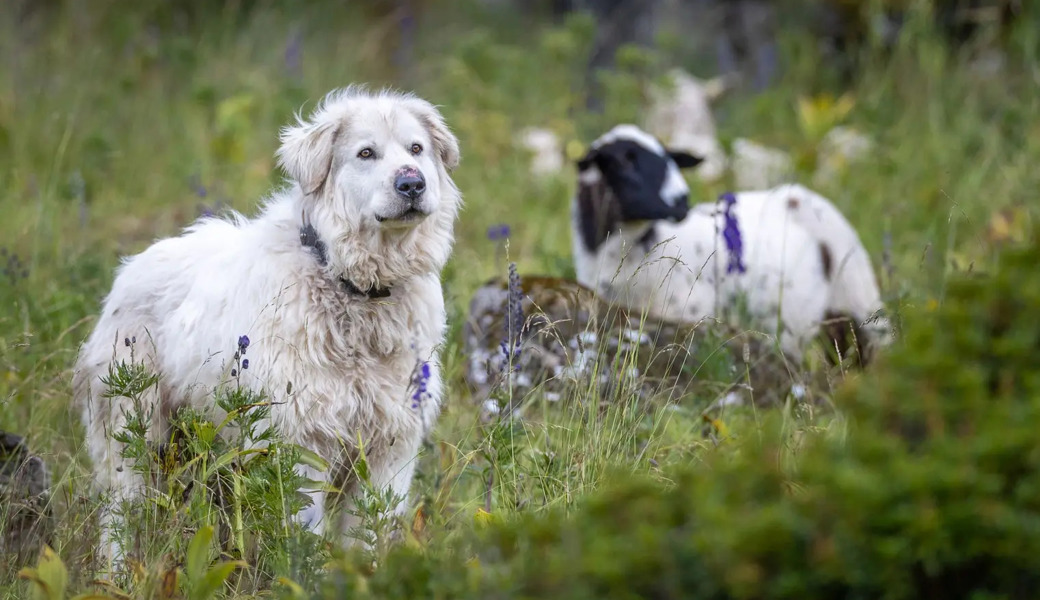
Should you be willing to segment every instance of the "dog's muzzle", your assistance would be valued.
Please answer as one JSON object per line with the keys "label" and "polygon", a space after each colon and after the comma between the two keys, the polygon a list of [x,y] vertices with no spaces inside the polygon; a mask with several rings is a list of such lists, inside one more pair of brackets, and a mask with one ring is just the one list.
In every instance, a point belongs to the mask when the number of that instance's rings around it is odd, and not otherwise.
{"label": "dog's muzzle", "polygon": [[423,207],[423,196],[427,186],[425,179],[421,171],[414,167],[408,166],[400,169],[394,175],[393,186],[398,202],[392,202],[393,208],[391,214],[377,215],[376,219],[381,223],[389,223],[408,224],[420,221],[429,215],[429,206]]}

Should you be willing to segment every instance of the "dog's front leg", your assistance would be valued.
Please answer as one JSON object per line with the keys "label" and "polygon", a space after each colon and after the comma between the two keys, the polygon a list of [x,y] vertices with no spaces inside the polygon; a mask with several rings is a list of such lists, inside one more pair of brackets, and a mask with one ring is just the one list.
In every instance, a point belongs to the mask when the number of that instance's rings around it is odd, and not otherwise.
{"label": "dog's front leg", "polygon": [[88,425],[85,438],[85,447],[94,465],[93,487],[106,500],[99,515],[101,569],[111,574],[124,570],[126,556],[135,548],[135,542],[141,539],[140,532],[129,525],[125,516],[135,514],[142,506],[141,500],[146,494],[146,481],[135,459],[126,455],[126,445],[116,437],[126,433],[130,415],[150,421],[146,434],[146,443],[155,447],[166,428],[166,422],[159,408],[158,390],[153,387],[141,392],[136,400],[124,396],[112,395],[97,372],[84,372],[74,381],[78,394],[84,398],[84,422]]}
{"label": "dog's front leg", "polygon": [[[402,519],[410,508],[409,492],[416,466],[419,443],[419,437],[411,441],[398,440],[389,455],[369,456],[369,486],[362,486],[356,480],[344,487],[339,519],[339,528],[343,542],[349,546],[357,544],[369,551],[380,545],[380,536],[389,535],[386,541],[397,538],[401,532],[396,530],[396,524],[388,530],[383,529],[382,519],[389,516]],[[378,508],[379,515],[366,512],[365,506]],[[380,495],[376,504],[371,503],[373,491]],[[389,489],[392,493],[386,496],[381,496]]]}

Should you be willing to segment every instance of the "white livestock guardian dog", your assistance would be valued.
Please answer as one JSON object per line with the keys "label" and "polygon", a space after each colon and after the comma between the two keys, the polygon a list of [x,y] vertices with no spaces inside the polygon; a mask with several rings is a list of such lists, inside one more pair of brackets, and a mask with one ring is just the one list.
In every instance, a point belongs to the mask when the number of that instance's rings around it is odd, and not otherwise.
{"label": "white livestock guardian dog", "polygon": [[643,308],[656,317],[690,322],[736,315],[742,309],[768,333],[776,333],[782,350],[795,361],[800,361],[807,344],[825,328],[843,355],[848,349],[833,322],[850,321],[861,360],[865,361],[890,338],[888,322],[877,314],[884,308],[869,257],[853,227],[827,199],[799,185],[784,185],[772,189],[724,195],[725,201],[688,206],[689,189],[679,169],[697,165],[700,158],[665,148],[657,139],[633,125],[618,125],[595,141],[578,164],[579,185],[572,204],[573,246],[577,279],[607,299],[632,308]]}
{"label": "white livestock guardian dog", "polygon": [[[442,385],[437,357],[447,324],[439,273],[450,255],[461,196],[450,175],[460,160],[458,143],[433,105],[412,95],[388,91],[370,93],[353,86],[330,93],[308,119],[283,129],[277,156],[292,182],[270,196],[257,217],[205,218],[187,228],[181,236],[161,240],[122,263],[95,329],[83,345],[75,367],[74,398],[82,417],[98,486],[117,500],[134,497],[144,483],[112,436],[124,427],[131,400],[107,395],[102,379],[115,361],[139,360],[160,376],[159,384],[145,394],[146,410],[153,416],[149,433],[156,442],[168,434],[168,416],[183,406],[214,410],[213,389],[227,382],[240,336],[247,336],[249,368],[238,374],[242,386],[267,393],[274,402],[270,419],[286,439],[318,453],[333,466],[328,472],[308,471],[306,476],[340,487],[348,498],[359,488],[351,464],[363,443],[373,484],[407,494],[421,441],[438,416]],[[319,534],[330,526],[345,534],[355,523],[347,516],[331,519],[324,492],[317,492],[301,520]],[[118,546],[105,549],[120,559]]]}

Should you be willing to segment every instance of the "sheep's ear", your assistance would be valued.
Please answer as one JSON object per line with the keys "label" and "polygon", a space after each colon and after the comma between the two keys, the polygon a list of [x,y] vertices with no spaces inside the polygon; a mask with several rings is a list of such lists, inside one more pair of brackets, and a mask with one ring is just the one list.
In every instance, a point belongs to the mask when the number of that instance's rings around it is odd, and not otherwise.
{"label": "sheep's ear", "polygon": [[301,121],[298,125],[283,127],[280,136],[281,145],[276,154],[279,164],[291,178],[297,181],[306,194],[313,194],[318,192],[324,187],[332,166],[334,142],[339,129],[337,122],[330,120],[315,122]]}
{"label": "sheep's ear", "polygon": [[442,115],[430,102],[417,98],[412,98],[410,101],[411,107],[416,116],[427,129],[440,159],[445,168],[449,172],[453,171],[459,164],[461,158],[458,140],[448,127]]}
{"label": "sheep's ear", "polygon": [[599,151],[595,149],[591,149],[581,158],[576,163],[579,172],[587,170],[595,164],[599,157]]}
{"label": "sheep's ear", "polygon": [[599,178],[592,182],[580,182],[576,195],[578,215],[578,225],[582,243],[589,252],[596,252],[612,231],[616,230],[622,219],[620,204],[617,197],[606,182]]}
{"label": "sheep's ear", "polygon": [[740,74],[735,72],[718,76],[709,80],[704,83],[704,91],[709,103],[713,103],[738,86],[740,82]]}
{"label": "sheep's ear", "polygon": [[683,151],[675,150],[667,150],[668,155],[677,165],[680,169],[692,168],[704,161],[704,158]]}

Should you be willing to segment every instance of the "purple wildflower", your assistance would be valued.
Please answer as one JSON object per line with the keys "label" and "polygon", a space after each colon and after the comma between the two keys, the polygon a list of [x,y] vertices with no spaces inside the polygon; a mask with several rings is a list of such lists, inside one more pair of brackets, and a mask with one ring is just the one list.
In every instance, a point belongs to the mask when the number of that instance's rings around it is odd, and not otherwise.
{"label": "purple wildflower", "polygon": [[3,274],[13,283],[17,283],[21,279],[27,279],[29,275],[29,271],[28,267],[14,251],[8,251],[7,248],[0,248],[0,257],[6,257],[6,263],[2,270]]}
{"label": "purple wildflower", "polygon": [[732,208],[736,201],[735,194],[727,192],[719,196],[719,200],[724,203],[724,217],[725,223],[723,233],[723,237],[729,253],[729,262],[727,266],[727,273],[746,273],[746,267],[743,263],[742,258],[743,249],[740,229],[736,217],[732,212]]}
{"label": "purple wildflower", "polygon": [[207,197],[208,193],[206,187],[202,184],[200,176],[197,174],[193,174],[190,179],[190,184],[192,188],[195,193],[199,198],[203,198]]}
{"label": "purple wildflower", "polygon": [[243,358],[250,344],[249,336],[241,335],[237,341],[237,349],[232,358],[237,368],[231,368],[231,376],[237,380],[244,371],[248,369],[249,363],[248,359]]}
{"label": "purple wildflower", "polygon": [[208,218],[208,217],[212,217],[225,207],[226,203],[223,198],[218,198],[212,207],[203,203],[199,203],[198,206],[200,216]]}
{"label": "purple wildflower", "polygon": [[302,65],[301,54],[302,56],[302,36],[299,30],[294,30],[291,34],[287,42],[284,53],[285,67],[290,76],[296,77],[301,73]]}
{"label": "purple wildflower", "polygon": [[525,320],[522,304],[523,300],[523,293],[520,279],[515,262],[511,262],[509,266],[508,295],[505,318],[506,330],[506,338],[501,345],[506,363],[512,364],[514,370],[519,370],[519,360],[522,340],[521,336]]}
{"label": "purple wildflower", "polygon": [[400,44],[395,50],[393,59],[396,66],[404,68],[408,67],[411,58],[416,20],[406,2],[404,6],[398,6],[401,13],[398,22]]}
{"label": "purple wildflower", "polygon": [[418,369],[413,376],[412,383],[415,389],[412,395],[412,401],[411,405],[412,409],[418,409],[425,400],[429,398],[428,385],[431,375],[431,369],[428,362],[422,362]]}
{"label": "purple wildflower", "polygon": [[506,224],[491,225],[487,230],[487,238],[491,241],[496,241],[505,239],[510,236],[510,227]]}

